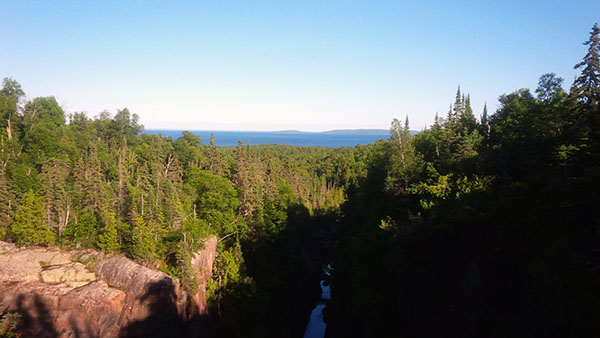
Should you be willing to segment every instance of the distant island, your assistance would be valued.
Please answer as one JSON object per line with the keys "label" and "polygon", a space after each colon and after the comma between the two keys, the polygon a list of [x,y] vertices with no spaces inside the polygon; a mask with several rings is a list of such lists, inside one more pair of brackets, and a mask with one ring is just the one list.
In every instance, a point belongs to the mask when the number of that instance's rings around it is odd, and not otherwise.
{"label": "distant island", "polygon": [[390,130],[388,129],[341,129],[337,130],[333,130],[321,132],[324,134],[336,134],[345,135],[349,134],[356,135],[390,135]]}
{"label": "distant island", "polygon": [[332,130],[320,132],[311,132],[296,130],[287,130],[275,131],[274,133],[290,134],[294,134],[315,133],[322,134],[345,135],[389,135],[390,133],[389,129],[335,129],[337,130]]}
{"label": "distant island", "polygon": [[279,131],[275,131],[275,133],[292,134],[296,134],[305,133],[307,132],[296,130],[283,130]]}

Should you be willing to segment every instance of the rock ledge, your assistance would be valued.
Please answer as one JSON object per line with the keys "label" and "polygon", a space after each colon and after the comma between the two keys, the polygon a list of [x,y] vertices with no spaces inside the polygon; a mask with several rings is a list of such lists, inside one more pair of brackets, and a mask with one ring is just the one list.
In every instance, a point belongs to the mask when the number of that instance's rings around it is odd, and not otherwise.
{"label": "rock ledge", "polygon": [[197,327],[191,329],[184,324],[206,312],[205,288],[206,279],[211,277],[216,250],[216,238],[212,237],[206,240],[205,248],[196,253],[192,262],[200,280],[200,291],[192,298],[179,287],[179,281],[163,273],[143,266],[125,257],[108,255],[93,251],[62,251],[56,247],[46,248],[19,248],[10,243],[0,242],[0,314],[6,312],[16,312],[21,314],[17,330],[21,337],[159,337],[178,337],[191,331],[198,333]]}

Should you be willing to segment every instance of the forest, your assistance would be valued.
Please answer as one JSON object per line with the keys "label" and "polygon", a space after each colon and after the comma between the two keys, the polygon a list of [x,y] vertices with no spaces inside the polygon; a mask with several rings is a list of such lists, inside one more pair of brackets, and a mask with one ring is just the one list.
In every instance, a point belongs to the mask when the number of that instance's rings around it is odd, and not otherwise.
{"label": "forest", "polygon": [[412,135],[408,119],[392,121],[390,139],[351,148],[299,147],[280,145],[245,145],[240,141],[237,147],[217,147],[213,139],[203,140],[189,131],[177,139],[144,133],[139,116],[124,108],[112,116],[105,111],[92,118],[83,113],[66,114],[53,96],[27,100],[18,81],[5,77],[0,95],[0,240],[26,245],[90,248],[120,254],[179,278],[184,289],[193,294],[199,285],[189,266],[190,256],[210,234],[218,237],[218,255],[209,289],[210,337],[292,337],[302,335],[309,314],[320,292],[318,284],[327,263],[332,262],[332,299],[325,309],[328,337],[506,337],[581,337],[600,330],[600,216],[595,208],[600,201],[600,29],[596,23],[590,32],[587,55],[575,67],[580,73],[567,92],[563,88],[563,79],[552,73],[541,75],[536,90],[521,89],[500,96],[498,110],[488,113],[486,106],[478,118],[472,109],[470,95],[459,87],[446,116],[436,116],[433,126]]}

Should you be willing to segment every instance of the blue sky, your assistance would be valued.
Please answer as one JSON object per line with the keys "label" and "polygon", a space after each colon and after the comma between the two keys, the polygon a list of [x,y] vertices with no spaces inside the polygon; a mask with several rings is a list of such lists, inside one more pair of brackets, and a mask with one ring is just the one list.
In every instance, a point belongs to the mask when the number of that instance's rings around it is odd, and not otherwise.
{"label": "blue sky", "polygon": [[142,123],[149,129],[278,130],[282,129],[319,130],[350,128],[388,128],[391,120],[409,115],[412,130],[431,124],[436,111],[445,116],[459,84],[463,91],[470,93],[475,113],[479,116],[486,101],[491,112],[497,109],[497,96],[524,87],[535,89],[539,75],[553,71],[564,78],[567,90],[577,73],[572,67],[584,57],[590,29],[600,18],[600,1],[280,1],[25,1],[0,0],[0,77],[9,76],[19,81],[29,98],[53,95],[67,112],[83,111],[92,117],[105,109],[112,112],[125,107],[140,115]]}

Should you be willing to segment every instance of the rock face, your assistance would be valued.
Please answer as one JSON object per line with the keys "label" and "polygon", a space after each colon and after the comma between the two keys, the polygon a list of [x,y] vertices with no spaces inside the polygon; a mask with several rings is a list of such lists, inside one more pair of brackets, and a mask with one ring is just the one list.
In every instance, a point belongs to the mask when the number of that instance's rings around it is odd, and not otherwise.
{"label": "rock face", "polygon": [[192,258],[192,266],[200,282],[199,292],[195,295],[195,302],[198,306],[197,311],[201,314],[206,313],[206,291],[207,281],[212,277],[212,269],[216,257],[217,241],[216,237],[213,236],[208,238],[203,249],[194,254]]}
{"label": "rock face", "polygon": [[20,314],[17,331],[23,337],[175,337],[202,334],[201,321],[197,319],[206,313],[205,289],[206,279],[211,277],[216,250],[216,238],[212,237],[206,241],[205,248],[196,253],[192,262],[200,280],[200,290],[195,297],[190,297],[180,289],[179,281],[161,272],[150,269],[121,256],[111,256],[91,251],[67,252],[54,248],[18,248],[9,243],[0,242],[0,314],[6,312],[16,312]]}

